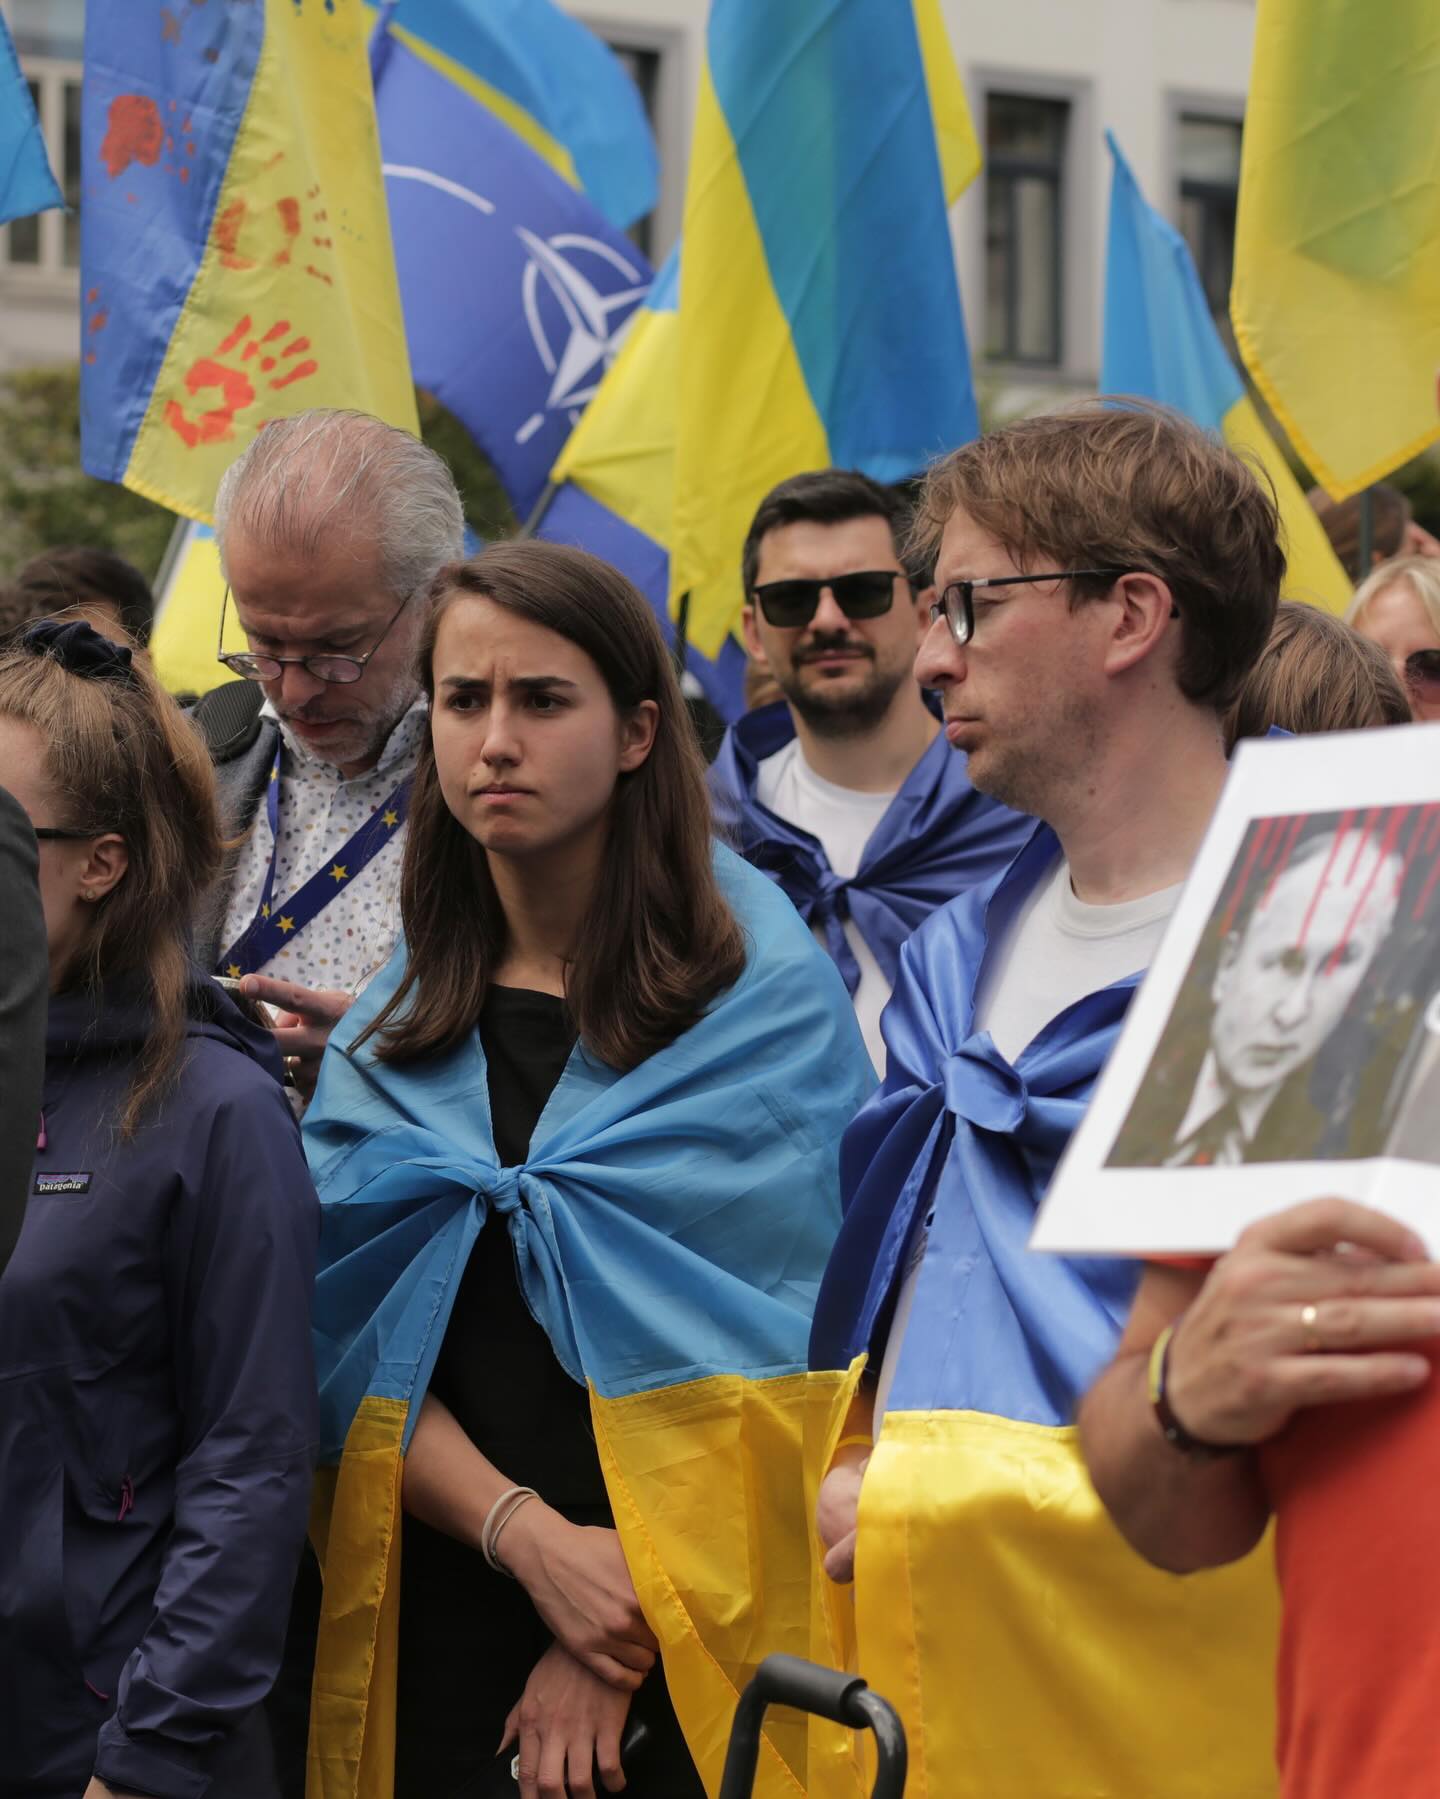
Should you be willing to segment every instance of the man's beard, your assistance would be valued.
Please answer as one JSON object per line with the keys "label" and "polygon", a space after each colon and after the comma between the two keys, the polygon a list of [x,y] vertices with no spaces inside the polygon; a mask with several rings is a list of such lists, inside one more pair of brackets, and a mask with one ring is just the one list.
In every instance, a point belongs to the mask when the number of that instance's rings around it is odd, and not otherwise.
{"label": "man's beard", "polygon": [[[776,674],[776,680],[787,700],[816,736],[842,738],[865,735],[876,729],[886,716],[900,687],[911,676],[908,667],[887,673],[874,666],[874,652],[867,649],[873,663],[866,678],[858,685],[822,682],[817,685],[802,684],[800,676],[803,663],[794,667],[785,675]],[[811,658],[831,646],[819,645],[808,654]]]}
{"label": "man's beard", "polygon": [[1078,784],[1083,785],[1097,752],[1100,739],[1099,719],[1090,705],[1072,695],[1059,697],[1047,710],[1044,734],[1007,746],[993,743],[970,755],[966,771],[974,789],[1021,814],[1040,818],[1052,824],[1063,810],[1063,793]]}

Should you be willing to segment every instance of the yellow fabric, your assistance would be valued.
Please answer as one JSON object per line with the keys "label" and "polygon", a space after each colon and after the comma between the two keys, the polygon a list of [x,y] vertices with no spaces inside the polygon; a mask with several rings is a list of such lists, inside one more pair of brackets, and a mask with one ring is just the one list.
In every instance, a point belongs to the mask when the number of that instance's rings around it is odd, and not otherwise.
{"label": "yellow fabric", "polygon": [[313,1686],[307,1799],[391,1799],[395,1752],[395,1700],[399,1623],[401,1445],[408,1408],[404,1401],[366,1397],[349,1431],[340,1468],[323,1471],[318,1481],[311,1532],[324,1572],[324,1595]]}
{"label": "yellow fabric", "polygon": [[950,46],[939,0],[915,0],[915,15],[947,202],[952,204],[980,172],[982,156],[962,81]]}
{"label": "yellow fabric", "polygon": [[800,471],[829,465],[827,433],[806,385],[782,306],[776,295],[739,159],[707,67],[701,74],[684,212],[673,526],[670,539],[672,610],[684,593],[690,593],[689,638],[702,653],[714,657],[737,622],[742,603],[740,564],[743,540],[756,506],[771,486]]}
{"label": "yellow fabric", "polygon": [[677,388],[679,376],[679,313],[674,310],[652,312],[640,309],[619,354],[567,441],[549,479],[556,483],[568,479],[663,547],[670,543],[673,494]]}
{"label": "yellow fabric", "polygon": [[449,79],[499,118],[519,136],[568,184],[578,189],[581,185],[571,152],[550,134],[530,112],[460,62],[431,45],[400,24],[397,17],[388,27],[392,35],[415,55]]}
{"label": "yellow fabric", "polygon": [[[888,1413],[861,1494],[854,1613],[857,1670],[903,1715],[910,1747],[909,1799],[1273,1799],[1274,1664],[1278,1603],[1269,1544],[1234,1568],[1182,1579],[1153,1570],[1129,1549],[1107,1519],[1084,1470],[1073,1428],[1043,1427],[976,1413]],[[852,1799],[868,1790],[854,1763],[812,1763],[811,1799]],[[847,1666],[847,1594],[826,1601],[819,1658]]]}
{"label": "yellow fabric", "polygon": [[1440,12],[1433,0],[1259,0],[1244,134],[1231,309],[1237,343],[1254,380],[1317,480],[1337,499],[1372,483],[1440,437],[1436,385],[1440,348]]}
{"label": "yellow fabric", "polygon": [[[811,1639],[811,1528],[814,1494],[802,1477],[807,1428],[828,1428],[824,1378],[800,1375],[760,1380],[719,1376],[613,1400],[591,1394],[595,1433],[617,1528],[644,1613],[660,1641],[669,1689],[693,1755],[711,1794],[718,1789],[736,1699],[762,1657],[777,1650],[805,1655]],[[321,1477],[312,1529],[325,1578],[311,1724],[308,1799],[390,1799],[393,1789],[399,1592],[401,1453],[406,1407],[400,1401],[366,1398],[349,1433],[340,1469]],[[807,1745],[804,1720],[777,1712],[769,1722],[755,1788],[757,1799],[799,1799],[804,1792]],[[821,1440],[809,1464],[819,1468],[828,1445]]]}
{"label": "yellow fabric", "polygon": [[[660,1640],[668,1687],[692,1755],[710,1794],[718,1789],[735,1703],[761,1659],[775,1651],[806,1655],[810,1638],[812,1504],[801,1474],[808,1411],[816,1404],[809,1379],[801,1374],[764,1380],[719,1376],[614,1400],[591,1394],[596,1437],[621,1541],[645,1616]],[[778,1711],[769,1717],[754,1789],[757,1799],[796,1799],[805,1789],[806,1731],[802,1718]]]}
{"label": "yellow fabric", "polygon": [[1284,598],[1312,603],[1339,616],[1345,612],[1352,596],[1352,585],[1321,524],[1275,440],[1266,429],[1247,394],[1222,419],[1222,435],[1233,448],[1248,452],[1263,466],[1274,487],[1279,504],[1287,559],[1287,572],[1282,594]]}
{"label": "yellow fabric", "polygon": [[219,476],[266,422],[314,406],[356,407],[419,433],[384,194],[363,23],[359,8],[296,7],[293,0],[265,0],[265,35],[244,118],[238,132],[200,267],[168,348],[126,471],[125,484],[180,513],[209,520]]}
{"label": "yellow fabric", "polygon": [[157,597],[157,615],[150,643],[153,665],[161,682],[170,692],[202,694],[235,678],[216,658],[224,585],[215,538],[198,535],[191,525],[163,590]]}

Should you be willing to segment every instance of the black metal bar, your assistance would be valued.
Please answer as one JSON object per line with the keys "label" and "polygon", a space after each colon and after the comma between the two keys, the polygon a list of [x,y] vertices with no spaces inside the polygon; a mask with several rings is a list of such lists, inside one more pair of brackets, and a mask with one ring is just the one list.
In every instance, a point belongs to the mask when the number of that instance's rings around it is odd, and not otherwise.
{"label": "black metal bar", "polygon": [[752,1793],[764,1716],[770,1704],[778,1704],[817,1715],[852,1728],[871,1728],[876,1735],[878,1767],[873,1799],[902,1799],[907,1771],[908,1753],[903,1726],[893,1706],[869,1690],[864,1680],[791,1656],[774,1654],[763,1661],[738,1701],[718,1799],[748,1799]]}
{"label": "black metal bar", "polygon": [[1365,581],[1371,572],[1374,552],[1374,491],[1372,487],[1366,487],[1359,496],[1359,517],[1356,582]]}
{"label": "black metal bar", "polygon": [[688,663],[688,627],[690,611],[691,591],[687,589],[679,598],[675,623],[675,639],[673,649],[673,654],[677,675],[684,676]]}

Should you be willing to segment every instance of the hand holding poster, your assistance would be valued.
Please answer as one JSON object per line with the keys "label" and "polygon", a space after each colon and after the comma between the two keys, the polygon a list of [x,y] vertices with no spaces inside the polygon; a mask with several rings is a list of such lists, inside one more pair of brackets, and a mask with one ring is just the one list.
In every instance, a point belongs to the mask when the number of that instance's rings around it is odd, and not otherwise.
{"label": "hand holding poster", "polygon": [[1223,1251],[1248,1223],[1300,1200],[1330,1195],[1354,1198],[1403,1220],[1440,1247],[1440,754],[1440,726],[1244,743],[1163,945],[1140,990],[1093,1102],[1041,1209],[1032,1241],[1036,1249],[1144,1254]]}

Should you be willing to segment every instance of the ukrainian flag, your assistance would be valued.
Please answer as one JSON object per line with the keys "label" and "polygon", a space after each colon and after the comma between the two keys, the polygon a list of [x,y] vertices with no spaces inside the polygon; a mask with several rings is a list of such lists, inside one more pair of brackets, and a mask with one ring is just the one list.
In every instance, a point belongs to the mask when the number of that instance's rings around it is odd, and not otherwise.
{"label": "ukrainian flag", "polygon": [[1360,490],[1440,438],[1440,131],[1440,11],[1432,0],[1259,0],[1243,145],[1231,314],[1240,353],[1256,385],[1318,481],[1334,499]]}
{"label": "ukrainian flag", "polygon": [[714,656],[738,619],[740,546],[758,501],[782,477],[832,464],[859,468],[881,481],[901,480],[977,433],[964,321],[948,226],[948,207],[979,170],[979,150],[936,0],[828,0],[823,6],[775,6],[772,0],[713,0],[708,20],[683,223],[672,519],[668,528],[672,598],[690,594],[690,633],[700,650]]}
{"label": "ukrainian flag", "polygon": [[1265,470],[1279,502],[1288,563],[1285,596],[1343,614],[1351,597],[1351,583],[1281,450],[1265,428],[1217,332],[1187,244],[1173,226],[1148,205],[1112,132],[1106,135],[1113,160],[1101,390],[1106,393],[1146,397],[1169,405],[1247,454]]}
{"label": "ukrainian flag", "polygon": [[[1006,872],[937,912],[904,946],[893,998],[886,1010],[887,1079],[847,1132],[841,1155],[845,1223],[817,1302],[811,1361],[819,1380],[810,1441],[812,1489],[832,1458],[861,1378],[896,1341],[892,1382],[860,1493],[854,1589],[818,1583],[815,1659],[857,1671],[899,1708],[911,1747],[907,1799],[1272,1799],[1276,1593],[1268,1547],[1232,1567],[1183,1578],[1154,1570],[1123,1541],[1092,1487],[1078,1445],[1074,1408],[1115,1352],[1140,1271],[1133,1261],[1041,1255],[1028,1247],[1036,1211],[1119,1033],[1138,973],[1068,1006],[1010,1062],[975,1021],[974,992],[998,934],[1055,868],[1060,845],[1042,825]],[[809,1769],[811,1799],[855,1799],[869,1789],[855,1756],[828,1726],[816,1731]]]}
{"label": "ukrainian flag", "polygon": [[[482,1048],[473,1036],[448,1055],[398,1067],[334,1044],[304,1127],[322,1205],[322,1265],[316,1307],[324,1443],[316,1535],[326,1578],[312,1714],[312,1799],[386,1799],[393,1787],[402,1464],[467,1259],[482,1225],[509,1230],[523,1292],[564,1368],[589,1389],[594,1431],[617,1529],[644,1614],[660,1642],[668,1688],[702,1778],[717,1789],[736,1697],[767,1652],[805,1652],[809,1633],[811,1527],[802,1477],[809,1316],[839,1219],[837,1142],[874,1080],[843,985],[779,889],[727,850],[716,849],[717,876],[748,940],[747,969],[676,1043],[622,1076],[576,1047],[519,1168],[498,1165]],[[804,1724],[781,1717],[770,1727],[756,1793],[792,1799],[805,1785]],[[346,1042],[376,1015],[403,974],[403,947],[346,1018]]]}
{"label": "ukrainian flag", "polygon": [[655,206],[660,163],[652,133],[638,90],[611,50],[588,29],[549,0],[403,0],[389,9],[388,28],[399,41],[477,100],[526,142],[562,178],[585,193],[612,225],[623,231]]}
{"label": "ukrainian flag", "polygon": [[152,9],[100,3],[87,7],[82,147],[84,169],[82,451],[88,473],[125,484],[184,515],[208,519],[220,474],[269,420],[317,405],[358,407],[415,432],[418,428],[389,234],[360,0],[254,0],[250,3]]}

